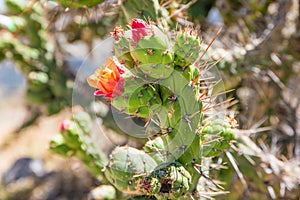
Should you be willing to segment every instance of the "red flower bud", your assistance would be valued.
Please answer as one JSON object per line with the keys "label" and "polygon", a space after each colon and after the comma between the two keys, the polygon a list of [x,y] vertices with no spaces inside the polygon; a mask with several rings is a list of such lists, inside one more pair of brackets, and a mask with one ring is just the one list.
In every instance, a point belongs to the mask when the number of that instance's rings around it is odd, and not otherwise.
{"label": "red flower bud", "polygon": [[66,131],[69,130],[73,123],[73,122],[67,119],[68,120],[64,120],[61,124],[60,130],[62,131]]}
{"label": "red flower bud", "polygon": [[151,26],[144,21],[140,19],[135,19],[137,18],[133,19],[131,23],[132,33],[132,38],[136,43],[142,38],[146,36],[152,35],[152,33]]}

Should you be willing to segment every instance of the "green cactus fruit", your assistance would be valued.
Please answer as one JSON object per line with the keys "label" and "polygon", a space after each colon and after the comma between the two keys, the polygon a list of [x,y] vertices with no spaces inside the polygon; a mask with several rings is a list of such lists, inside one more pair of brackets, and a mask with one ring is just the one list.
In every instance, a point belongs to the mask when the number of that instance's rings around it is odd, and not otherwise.
{"label": "green cactus fruit", "polygon": [[191,180],[191,175],[180,163],[176,162],[174,163],[170,163],[166,165],[162,166],[160,166],[153,171],[149,176],[145,178],[143,182],[142,187],[147,193],[147,194],[154,195],[158,198],[161,198],[161,196],[164,196],[170,199],[172,199],[180,197],[185,195],[189,189],[189,185]]}
{"label": "green cactus fruit", "polygon": [[131,147],[118,147],[111,153],[109,162],[105,169],[105,174],[107,179],[119,190],[125,193],[134,194],[141,194],[140,184],[144,178],[154,170],[157,164],[153,158],[152,158],[144,152]]}
{"label": "green cactus fruit", "polygon": [[228,122],[218,119],[216,120],[215,120],[206,124],[202,129],[202,134],[218,135],[219,136],[224,137],[222,138],[229,141],[234,139],[235,137],[235,135],[234,130],[233,130]]}
{"label": "green cactus fruit", "polygon": [[197,33],[191,30],[184,30],[183,32],[179,33],[178,34],[175,40],[174,48],[174,52],[175,56],[174,63],[179,66],[184,67],[188,66],[194,63],[197,59],[199,55],[201,45],[200,44]]}

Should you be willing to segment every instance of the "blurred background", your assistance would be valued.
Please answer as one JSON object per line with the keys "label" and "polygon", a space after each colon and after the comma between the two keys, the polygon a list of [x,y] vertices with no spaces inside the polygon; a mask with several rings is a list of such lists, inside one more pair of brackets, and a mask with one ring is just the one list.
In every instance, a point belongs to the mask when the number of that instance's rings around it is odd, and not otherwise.
{"label": "blurred background", "polygon": [[[82,78],[76,74],[82,66],[87,66],[88,72],[92,72],[105,59],[110,45],[104,41],[116,25],[126,25],[134,16],[161,22],[168,30],[178,30],[183,27],[195,27],[205,44],[209,44],[222,27],[221,31],[207,53],[212,60],[218,61],[216,67],[221,74],[226,90],[235,89],[226,95],[235,100],[230,109],[234,111],[239,125],[239,133],[246,144],[234,154],[236,166],[228,164],[226,172],[220,169],[213,175],[227,184],[223,187],[231,193],[216,199],[300,199],[300,165],[300,39],[299,0],[195,0],[189,1],[181,0],[148,0],[144,1],[122,0],[103,0],[83,1],[61,0],[54,1],[40,0],[0,0],[0,160],[0,199],[101,199],[95,192],[102,182],[92,176],[79,160],[72,158],[64,158],[49,151],[49,144],[52,138],[60,132],[60,122],[72,116],[72,94],[81,96],[79,104],[89,106],[86,102],[90,102],[92,90]],[[104,130],[112,135],[120,145],[132,142],[130,138],[120,138],[110,116],[104,117],[107,110],[99,110]],[[111,146],[104,146],[105,151],[110,151]]]}

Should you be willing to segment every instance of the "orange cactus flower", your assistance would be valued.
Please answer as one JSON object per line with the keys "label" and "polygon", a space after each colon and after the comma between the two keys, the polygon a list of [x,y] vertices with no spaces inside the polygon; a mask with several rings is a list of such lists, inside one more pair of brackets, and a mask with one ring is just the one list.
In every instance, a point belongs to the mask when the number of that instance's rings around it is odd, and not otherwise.
{"label": "orange cactus flower", "polygon": [[110,99],[114,97],[118,96],[123,93],[124,87],[123,89],[124,79],[121,75],[126,72],[126,68],[121,64],[119,62],[115,57],[111,57],[106,59],[106,61],[105,65],[100,68],[97,69],[94,74],[89,77],[88,77],[87,81],[90,86],[95,88],[99,90],[95,91],[94,95],[97,96],[103,95]]}

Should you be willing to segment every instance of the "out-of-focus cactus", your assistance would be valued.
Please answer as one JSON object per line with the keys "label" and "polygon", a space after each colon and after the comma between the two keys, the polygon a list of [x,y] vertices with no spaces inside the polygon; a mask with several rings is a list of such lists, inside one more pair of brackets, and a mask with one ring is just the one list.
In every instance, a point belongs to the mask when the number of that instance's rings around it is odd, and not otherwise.
{"label": "out-of-focus cactus", "polygon": [[103,2],[105,1],[103,0],[82,0],[78,1],[70,0],[54,0],[59,3],[64,7],[67,8],[78,8],[93,7],[98,5],[102,3]]}
{"label": "out-of-focus cactus", "polygon": [[0,29],[0,35],[1,39],[0,44],[0,59],[8,58],[13,59],[28,78],[28,90],[27,95],[29,103],[34,105],[41,104],[48,104],[47,114],[53,114],[58,112],[65,106],[70,105],[71,88],[67,84],[68,79],[64,72],[61,62],[55,57],[55,45],[49,33],[47,25],[49,23],[44,14],[46,9],[43,6],[42,2],[35,2],[32,6],[27,8],[25,4],[20,1],[10,0],[6,0],[6,4],[9,10],[8,16],[0,16],[1,20],[0,21],[5,20],[11,24],[11,26],[1,26],[5,29]]}
{"label": "out-of-focus cactus", "polygon": [[82,111],[78,111],[80,112],[75,113],[71,120],[66,120],[62,122],[61,127],[61,134],[55,137],[51,142],[50,147],[51,151],[59,154],[65,156],[70,157],[74,156],[83,161],[84,163],[93,174],[95,176],[102,175],[102,171],[105,165],[107,164],[108,160],[105,154],[100,150],[95,148],[94,144],[90,140],[91,133],[92,129],[92,121],[88,113]]}

